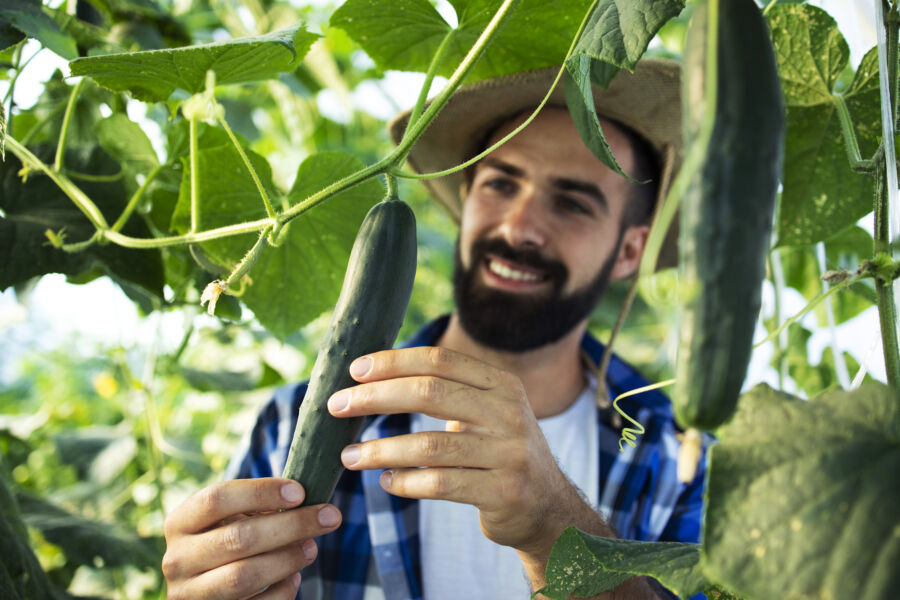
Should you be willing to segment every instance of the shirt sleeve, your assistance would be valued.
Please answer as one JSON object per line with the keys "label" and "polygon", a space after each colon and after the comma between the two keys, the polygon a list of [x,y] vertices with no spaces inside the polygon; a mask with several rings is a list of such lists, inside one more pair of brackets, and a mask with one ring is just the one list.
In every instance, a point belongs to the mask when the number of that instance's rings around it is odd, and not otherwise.
{"label": "shirt sleeve", "polygon": [[306,383],[282,386],[276,390],[272,397],[261,409],[253,427],[243,439],[225,471],[224,479],[254,478],[280,476],[286,461],[297,419],[300,403],[306,391]]}

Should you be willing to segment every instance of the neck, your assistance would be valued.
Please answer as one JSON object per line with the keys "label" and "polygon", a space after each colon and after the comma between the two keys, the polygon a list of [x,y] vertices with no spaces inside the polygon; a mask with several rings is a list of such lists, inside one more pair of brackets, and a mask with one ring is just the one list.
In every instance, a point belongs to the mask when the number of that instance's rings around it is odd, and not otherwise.
{"label": "neck", "polygon": [[482,345],[469,336],[461,326],[458,316],[454,312],[445,332],[438,341],[437,345],[474,357],[518,376],[521,380],[535,416],[540,419],[561,413],[573,404],[584,387],[585,380],[581,357],[581,340],[587,325],[586,319],[557,342],[526,352],[499,351]]}

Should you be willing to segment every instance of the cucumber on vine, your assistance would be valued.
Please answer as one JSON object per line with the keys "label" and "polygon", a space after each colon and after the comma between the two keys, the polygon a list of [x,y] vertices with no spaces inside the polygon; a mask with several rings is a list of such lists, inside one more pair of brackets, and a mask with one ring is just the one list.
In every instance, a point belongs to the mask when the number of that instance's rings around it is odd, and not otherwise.
{"label": "cucumber on vine", "polygon": [[355,441],[363,422],[363,417],[337,419],[329,414],[326,404],[332,393],[357,384],[349,375],[349,364],[360,356],[392,347],[404,319],[416,271],[417,251],[415,216],[408,205],[395,197],[390,196],[371,209],[364,220],[354,243],[339,298],[324,340],[317,357],[299,415],[283,476],[298,481],[306,490],[305,505],[319,504],[329,501],[343,469],[339,456],[344,447]]}
{"label": "cucumber on vine", "polygon": [[[783,152],[785,129],[785,109],[769,30],[755,0],[723,0],[718,2],[715,106],[706,95],[708,42],[710,12],[707,0],[699,3],[694,13],[685,46],[682,95],[686,154],[698,141],[707,111],[715,110],[714,125],[704,158],[681,200],[679,249],[684,285],[688,297],[681,313],[674,408],[678,423],[687,429],[714,430],[733,415],[749,361],[758,314]],[[687,438],[700,440],[695,431]]]}

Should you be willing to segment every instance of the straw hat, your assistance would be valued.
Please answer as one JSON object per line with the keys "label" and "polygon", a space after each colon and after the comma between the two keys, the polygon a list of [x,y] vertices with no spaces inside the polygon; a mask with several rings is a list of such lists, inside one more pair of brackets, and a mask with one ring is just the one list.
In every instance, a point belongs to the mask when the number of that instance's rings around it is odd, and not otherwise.
{"label": "straw hat", "polygon": [[[480,81],[460,88],[413,147],[408,158],[409,165],[418,173],[442,171],[462,163],[481,149],[475,146],[498,124],[540,103],[556,76],[559,68],[552,67]],[[632,73],[622,70],[616,75],[607,90],[594,85],[594,99],[598,114],[620,122],[645,137],[658,152],[661,160],[662,174],[657,202],[663,198],[680,164],[682,143],[679,62],[663,59],[643,59]],[[442,203],[458,223],[461,211],[461,193],[464,183],[464,173],[460,173],[423,181],[434,197]],[[659,268],[677,264],[677,218],[669,231],[659,259]],[[395,143],[399,142],[406,128],[411,111],[406,111],[395,118],[389,125],[390,134]],[[559,83],[551,96],[548,105],[565,106],[563,86]]]}

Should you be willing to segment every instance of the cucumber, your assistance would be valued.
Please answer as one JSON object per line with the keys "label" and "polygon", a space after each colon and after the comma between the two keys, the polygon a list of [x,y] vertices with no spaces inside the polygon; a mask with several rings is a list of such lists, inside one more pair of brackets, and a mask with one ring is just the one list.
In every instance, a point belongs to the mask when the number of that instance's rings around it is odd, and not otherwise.
{"label": "cucumber", "polygon": [[333,393],[356,384],[349,374],[349,364],[360,356],[392,347],[404,319],[415,275],[417,256],[415,216],[408,205],[395,197],[390,196],[371,208],[365,218],[355,240],[337,304],[314,366],[305,396],[300,408],[297,425],[282,476],[299,482],[306,490],[304,505],[325,503],[330,499],[343,469],[339,456],[344,447],[355,441],[363,422],[363,417],[336,419],[328,413],[326,402]]}
{"label": "cucumber", "polygon": [[[687,299],[681,313],[673,408],[678,422],[683,427],[712,431],[732,417],[746,373],[759,309],[783,152],[785,129],[785,110],[769,29],[755,0],[720,0],[718,20],[717,94],[714,130],[701,167],[681,199],[679,253]],[[705,0],[697,5],[685,45],[682,96],[686,155],[698,137],[706,110],[712,109],[704,99],[709,10]]]}

